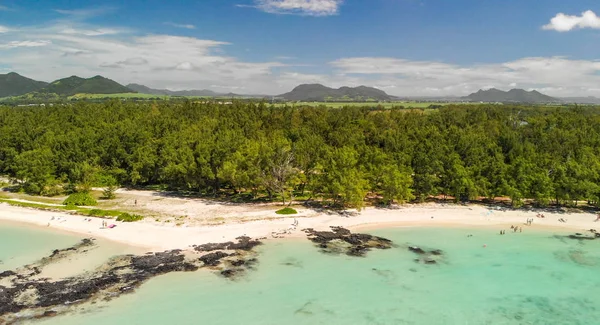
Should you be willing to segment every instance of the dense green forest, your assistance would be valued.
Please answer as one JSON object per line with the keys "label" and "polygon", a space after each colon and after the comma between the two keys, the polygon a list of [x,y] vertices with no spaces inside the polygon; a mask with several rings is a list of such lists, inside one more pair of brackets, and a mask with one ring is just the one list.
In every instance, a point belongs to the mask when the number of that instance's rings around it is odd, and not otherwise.
{"label": "dense green forest", "polygon": [[142,103],[111,101],[97,104],[79,103],[48,107],[0,108],[0,172],[16,179],[24,191],[37,194],[56,195],[65,190],[118,184],[132,186],[163,185],[171,189],[228,197],[266,198],[288,202],[298,196],[338,207],[362,207],[367,197],[382,204],[415,200],[422,201],[432,196],[445,195],[461,200],[509,196],[517,207],[529,199],[541,206],[555,203],[571,205],[583,200],[598,205],[600,193],[600,108],[563,108],[481,105],[453,105],[435,110],[380,109],[352,107],[338,109],[322,107],[275,107],[260,103],[235,102],[231,105],[185,102]]}

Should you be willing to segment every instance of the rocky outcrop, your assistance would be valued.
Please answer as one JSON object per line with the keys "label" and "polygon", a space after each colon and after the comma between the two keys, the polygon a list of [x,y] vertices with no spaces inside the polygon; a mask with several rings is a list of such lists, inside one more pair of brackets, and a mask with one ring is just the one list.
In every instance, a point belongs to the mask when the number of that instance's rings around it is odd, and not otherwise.
{"label": "rocky outcrop", "polygon": [[586,233],[577,233],[570,235],[566,237],[570,239],[583,240],[591,240],[600,239],[600,233],[598,233],[595,229],[591,229]]}
{"label": "rocky outcrop", "polygon": [[392,241],[384,238],[366,234],[354,234],[342,227],[331,227],[332,231],[317,231],[311,228],[304,230],[310,240],[321,248],[323,252],[337,254],[344,253],[350,256],[365,256],[367,252],[374,248],[379,249],[390,249],[393,245]]}
{"label": "rocky outcrop", "polygon": [[418,263],[429,264],[437,264],[443,255],[443,251],[439,249],[427,250],[417,246],[408,246],[408,250],[420,256],[414,260]]}
{"label": "rocky outcrop", "polygon": [[240,237],[238,242],[233,242],[196,246],[192,251],[174,250],[156,253],[149,253],[141,256],[129,255],[114,257],[92,272],[60,280],[40,279],[35,277],[41,273],[44,267],[71,255],[84,252],[94,244],[93,240],[87,239],[72,247],[53,251],[51,255],[37,262],[12,271],[0,272],[0,278],[4,284],[11,283],[7,286],[0,286],[0,324],[11,324],[31,318],[43,318],[69,312],[73,306],[103,300],[109,300],[133,291],[149,279],[164,274],[175,272],[192,272],[204,267],[214,269],[225,278],[234,278],[253,268],[257,261],[252,249],[261,243],[246,237]]}
{"label": "rocky outcrop", "polygon": [[218,250],[238,250],[249,251],[262,243],[257,240],[252,240],[250,237],[242,236],[237,238],[238,242],[236,243],[232,242],[218,243],[209,243],[201,245],[195,245],[193,246],[196,251],[203,252],[210,252]]}

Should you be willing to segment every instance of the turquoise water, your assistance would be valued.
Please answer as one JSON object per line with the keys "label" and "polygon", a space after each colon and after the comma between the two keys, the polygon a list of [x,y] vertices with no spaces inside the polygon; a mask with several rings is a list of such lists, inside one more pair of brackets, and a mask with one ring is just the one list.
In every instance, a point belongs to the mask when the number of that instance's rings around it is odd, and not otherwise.
{"label": "turquoise water", "polygon": [[64,247],[68,247],[78,242],[82,237],[55,232],[47,231],[40,228],[28,227],[21,226],[16,224],[0,223],[0,271],[13,269],[35,261],[36,260],[51,253],[53,249]]}
{"label": "turquoise water", "polygon": [[[392,239],[402,247],[389,250],[372,252],[365,258],[323,255],[308,241],[286,241],[262,246],[259,268],[240,280],[234,282],[220,278],[207,271],[183,274],[171,274],[152,280],[140,288],[136,294],[124,296],[100,308],[38,322],[45,325],[104,324],[245,324],[249,325],[270,324],[540,324],[600,324],[600,241],[579,242],[552,237],[553,233],[527,231],[521,234],[496,235],[495,230],[429,229],[407,228],[371,232]],[[446,255],[445,260],[437,265],[418,264],[413,261],[416,256],[405,248],[404,244],[443,249]]]}
{"label": "turquoise water", "polygon": [[[51,254],[54,249],[68,248],[80,242],[85,236],[72,234],[38,227],[2,222],[0,226],[0,271],[11,270],[36,261]],[[95,246],[88,249],[86,254],[71,256],[60,262],[49,266],[45,268],[42,276],[52,278],[62,278],[79,274],[85,271],[92,271],[112,256],[132,253],[137,254],[145,253],[140,249],[103,240],[97,240]]]}

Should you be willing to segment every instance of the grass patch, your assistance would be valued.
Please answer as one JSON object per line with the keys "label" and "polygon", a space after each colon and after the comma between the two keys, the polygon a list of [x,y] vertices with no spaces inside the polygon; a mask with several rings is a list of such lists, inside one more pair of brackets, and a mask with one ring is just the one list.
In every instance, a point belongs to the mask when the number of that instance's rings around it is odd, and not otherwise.
{"label": "grass patch", "polygon": [[135,214],[131,214],[124,212],[126,213],[123,213],[117,217],[116,221],[129,222],[134,222],[139,221],[144,219],[144,217],[140,215]]}
{"label": "grass patch", "polygon": [[123,212],[111,210],[94,209],[90,209],[92,210],[89,210],[88,215],[96,217],[119,217]]}
{"label": "grass patch", "polygon": [[73,205],[61,206],[51,206],[43,204],[15,201],[10,199],[0,198],[0,203],[5,203],[14,206],[28,208],[32,208],[41,210],[52,211],[68,211],[73,212],[80,215],[94,217],[105,218],[109,218],[118,217],[124,214],[125,212],[114,210],[93,209],[85,208],[78,207]]}
{"label": "grass patch", "polygon": [[71,96],[69,96],[68,99],[103,99],[107,98],[128,99],[133,99],[137,98],[142,99],[149,99],[160,98],[158,99],[170,98],[170,96],[158,95],[147,94],[137,93],[128,93],[106,94],[86,94],[80,93],[82,94],[78,94]]}
{"label": "grass patch", "polygon": [[77,193],[74,193],[69,196],[63,203],[64,205],[71,206],[69,205],[78,206],[93,206],[97,205],[97,202],[95,198],[89,193],[85,192],[81,192]]}
{"label": "grass patch", "polygon": [[288,207],[285,208],[281,209],[277,211],[276,210],[276,214],[283,215],[291,215],[299,213],[295,209]]}

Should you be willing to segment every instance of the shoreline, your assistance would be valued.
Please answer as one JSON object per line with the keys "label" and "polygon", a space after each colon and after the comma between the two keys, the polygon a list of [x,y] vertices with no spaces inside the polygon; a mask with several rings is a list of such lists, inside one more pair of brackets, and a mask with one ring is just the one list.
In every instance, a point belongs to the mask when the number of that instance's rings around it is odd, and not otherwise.
{"label": "shoreline", "polygon": [[[108,219],[78,216],[66,213],[11,206],[7,204],[0,203],[0,222],[15,223],[34,226],[48,230],[103,239],[156,252],[174,249],[182,249],[211,242],[215,243],[235,240],[238,236],[248,236],[253,238],[272,239],[272,233],[280,233],[282,238],[296,238],[306,236],[302,229],[329,230],[329,226],[341,226],[353,231],[385,229],[402,227],[481,228],[510,229],[510,225],[523,226],[524,232],[528,229],[583,232],[596,227],[600,228],[600,224],[593,221],[597,218],[591,213],[563,213],[542,211],[546,218],[536,218],[537,211],[505,210],[501,211],[480,205],[471,205],[465,206],[434,203],[404,206],[394,209],[367,208],[356,216],[346,217],[335,214],[319,213],[306,209],[300,209],[300,214],[277,218],[273,217],[244,222],[226,220],[222,225],[208,225],[186,224],[179,226],[162,224],[148,220],[131,223],[126,223],[109,220],[108,223],[117,225],[112,229],[100,229],[102,222]],[[533,226],[524,226],[527,218],[534,219]],[[272,213],[272,209],[266,208],[261,213],[268,215]],[[256,213],[257,206],[248,205],[248,209]],[[299,221],[297,227],[291,227],[295,220]],[[557,220],[566,219],[566,224]]]}

